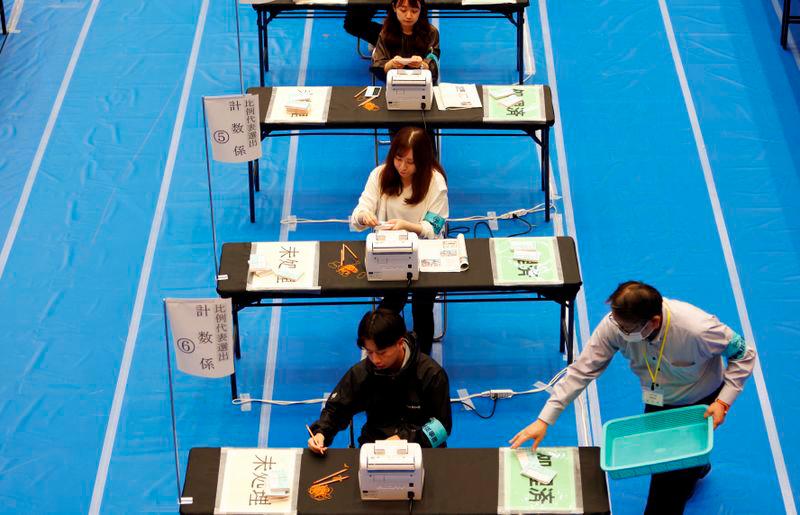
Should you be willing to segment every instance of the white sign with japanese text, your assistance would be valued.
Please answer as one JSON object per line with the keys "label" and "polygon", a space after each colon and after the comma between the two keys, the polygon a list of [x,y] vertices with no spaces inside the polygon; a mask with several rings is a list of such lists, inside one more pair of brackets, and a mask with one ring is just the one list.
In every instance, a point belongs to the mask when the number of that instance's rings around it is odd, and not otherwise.
{"label": "white sign with japanese text", "polygon": [[202,377],[217,378],[228,376],[234,373],[234,360],[231,303],[230,299],[165,299],[178,369],[185,373]]}
{"label": "white sign with japanese text", "polygon": [[218,515],[237,514],[296,514],[299,482],[299,465],[302,449],[296,448],[275,449],[265,448],[222,448],[214,514]]}
{"label": "white sign with japanese text", "polygon": [[212,149],[212,156],[214,160],[223,162],[238,163],[252,161],[261,157],[262,153],[260,134],[259,113],[259,103],[257,95],[246,94],[225,96],[203,97]]}
{"label": "white sign with japanese text", "polygon": [[319,241],[287,241],[283,242],[253,242],[249,259],[248,276],[246,290],[251,291],[292,290],[307,291],[317,291],[321,289],[318,283],[319,261]]}

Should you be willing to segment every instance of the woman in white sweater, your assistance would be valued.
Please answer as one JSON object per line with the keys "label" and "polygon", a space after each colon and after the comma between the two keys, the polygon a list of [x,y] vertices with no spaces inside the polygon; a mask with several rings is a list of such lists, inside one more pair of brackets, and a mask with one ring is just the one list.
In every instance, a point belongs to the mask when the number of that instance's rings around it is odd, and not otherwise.
{"label": "woman in white sweater", "polygon": [[[385,163],[372,171],[351,218],[358,230],[379,226],[383,229],[412,231],[425,239],[443,237],[444,224],[449,214],[446,179],[442,168],[435,157],[431,140],[422,128],[407,127],[400,130],[394,137]],[[433,304],[436,292],[413,292],[412,297],[412,313],[419,350],[430,355],[433,337]],[[403,293],[384,296],[380,306],[398,312],[405,306],[406,297]]]}

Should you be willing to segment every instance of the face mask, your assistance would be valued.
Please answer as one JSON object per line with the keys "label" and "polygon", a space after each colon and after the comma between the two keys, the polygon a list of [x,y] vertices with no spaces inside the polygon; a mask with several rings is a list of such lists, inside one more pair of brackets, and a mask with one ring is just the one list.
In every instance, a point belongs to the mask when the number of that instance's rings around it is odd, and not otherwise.
{"label": "face mask", "polygon": [[648,336],[650,332],[647,328],[649,324],[649,320],[639,331],[633,332],[628,334],[624,333],[621,329],[617,328],[620,334],[625,341],[631,343],[639,342],[644,340]]}

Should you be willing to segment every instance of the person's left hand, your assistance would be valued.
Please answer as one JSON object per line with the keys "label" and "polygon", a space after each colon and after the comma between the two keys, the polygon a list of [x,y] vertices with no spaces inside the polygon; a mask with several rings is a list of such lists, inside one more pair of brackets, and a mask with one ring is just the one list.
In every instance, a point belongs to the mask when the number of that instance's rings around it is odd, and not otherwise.
{"label": "person's left hand", "polygon": [[726,411],[724,406],[717,402],[712,402],[707,409],[704,414],[704,418],[713,417],[713,424],[715,429],[724,422],[726,415]]}
{"label": "person's left hand", "polygon": [[387,227],[387,229],[392,230],[409,230],[406,221],[401,219],[391,219],[386,221],[386,225],[391,227]]}

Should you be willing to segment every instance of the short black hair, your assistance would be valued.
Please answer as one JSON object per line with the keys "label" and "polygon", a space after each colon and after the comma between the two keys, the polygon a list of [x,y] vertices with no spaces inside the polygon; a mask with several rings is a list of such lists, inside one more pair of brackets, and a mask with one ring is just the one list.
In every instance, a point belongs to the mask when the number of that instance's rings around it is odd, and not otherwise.
{"label": "short black hair", "polygon": [[644,322],[662,313],[662,296],[654,287],[639,281],[627,281],[619,284],[615,290],[608,298],[606,302],[610,305],[614,317],[628,322]]}
{"label": "short black hair", "polygon": [[360,348],[364,348],[366,339],[374,341],[376,348],[380,350],[387,348],[394,344],[407,333],[404,319],[397,313],[388,309],[381,308],[374,311],[368,311],[362,318],[358,327],[358,333],[357,344]]}

